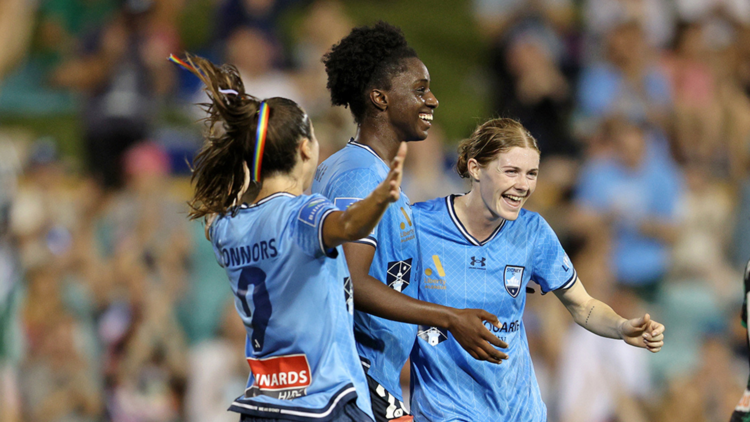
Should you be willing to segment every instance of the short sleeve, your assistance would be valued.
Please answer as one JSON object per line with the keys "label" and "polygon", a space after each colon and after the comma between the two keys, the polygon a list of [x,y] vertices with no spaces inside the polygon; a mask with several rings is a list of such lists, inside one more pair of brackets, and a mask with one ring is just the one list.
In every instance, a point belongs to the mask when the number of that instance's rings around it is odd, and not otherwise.
{"label": "short sleeve", "polygon": [[[327,190],[327,196],[337,208],[343,211],[354,203],[363,199],[369,195],[380,183],[381,179],[376,172],[366,168],[357,168],[344,173],[332,180]],[[376,226],[372,233],[368,236],[354,243],[365,243],[377,248],[377,235],[378,227]]]}
{"label": "short sleeve", "polygon": [[543,294],[554,290],[571,288],[577,279],[577,274],[570,260],[559,241],[555,233],[549,225],[543,218],[538,217],[536,238],[533,253],[533,268],[531,279],[540,285]]}
{"label": "short sleeve", "polygon": [[326,250],[323,241],[323,226],[325,219],[329,216],[331,212],[336,211],[335,206],[323,196],[315,194],[310,196],[306,196],[293,215],[292,225],[294,242],[308,255],[317,258],[325,255],[332,258],[337,257],[337,252],[335,248]]}

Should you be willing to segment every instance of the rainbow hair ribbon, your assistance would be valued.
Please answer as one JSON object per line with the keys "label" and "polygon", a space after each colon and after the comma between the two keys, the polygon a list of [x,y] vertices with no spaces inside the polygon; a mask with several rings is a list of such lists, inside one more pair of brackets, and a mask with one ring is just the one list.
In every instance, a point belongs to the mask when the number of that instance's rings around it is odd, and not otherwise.
{"label": "rainbow hair ribbon", "polygon": [[171,54],[168,58],[168,60],[188,70],[192,71],[197,72],[197,69],[196,69],[192,66],[174,55],[175,54]]}
{"label": "rainbow hair ribbon", "polygon": [[254,152],[254,156],[252,161],[251,176],[252,181],[259,182],[261,177],[261,166],[268,127],[269,114],[270,110],[266,102],[262,101],[258,113],[258,121],[256,133],[256,140]]}

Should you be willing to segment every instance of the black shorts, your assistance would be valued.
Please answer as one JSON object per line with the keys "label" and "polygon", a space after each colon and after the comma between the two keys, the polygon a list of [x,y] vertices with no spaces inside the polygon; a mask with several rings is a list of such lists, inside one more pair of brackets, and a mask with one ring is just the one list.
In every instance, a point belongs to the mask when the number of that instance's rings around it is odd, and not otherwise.
{"label": "black shorts", "polygon": [[405,409],[404,403],[397,399],[375,380],[368,375],[367,376],[368,385],[372,404],[372,410],[375,418],[375,422],[410,422],[414,419],[409,412]]}

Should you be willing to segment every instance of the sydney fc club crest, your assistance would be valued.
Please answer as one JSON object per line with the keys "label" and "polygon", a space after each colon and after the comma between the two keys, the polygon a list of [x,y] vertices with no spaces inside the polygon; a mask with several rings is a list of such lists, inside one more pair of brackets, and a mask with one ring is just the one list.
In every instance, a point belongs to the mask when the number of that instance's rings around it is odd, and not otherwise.
{"label": "sydney fc club crest", "polygon": [[407,260],[399,261],[389,262],[387,272],[387,285],[400,293],[409,285],[412,263],[412,258],[405,259]]}
{"label": "sydney fc club crest", "polygon": [[524,267],[518,266],[513,266],[509,265],[505,267],[504,274],[504,284],[507,292],[514,298],[518,296],[522,282],[523,278]]}
{"label": "sydney fc club crest", "polygon": [[448,339],[447,330],[441,329],[436,327],[432,327],[420,325],[418,328],[418,337],[426,341],[430,346],[436,346],[440,343]]}

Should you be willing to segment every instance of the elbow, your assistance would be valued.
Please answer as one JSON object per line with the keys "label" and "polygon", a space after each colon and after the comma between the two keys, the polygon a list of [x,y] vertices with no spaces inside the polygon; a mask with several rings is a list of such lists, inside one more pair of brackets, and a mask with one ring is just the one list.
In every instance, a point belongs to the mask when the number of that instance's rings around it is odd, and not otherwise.
{"label": "elbow", "polygon": [[367,236],[371,232],[367,228],[360,225],[355,224],[348,220],[343,223],[343,233],[346,241],[354,241],[359,240]]}

